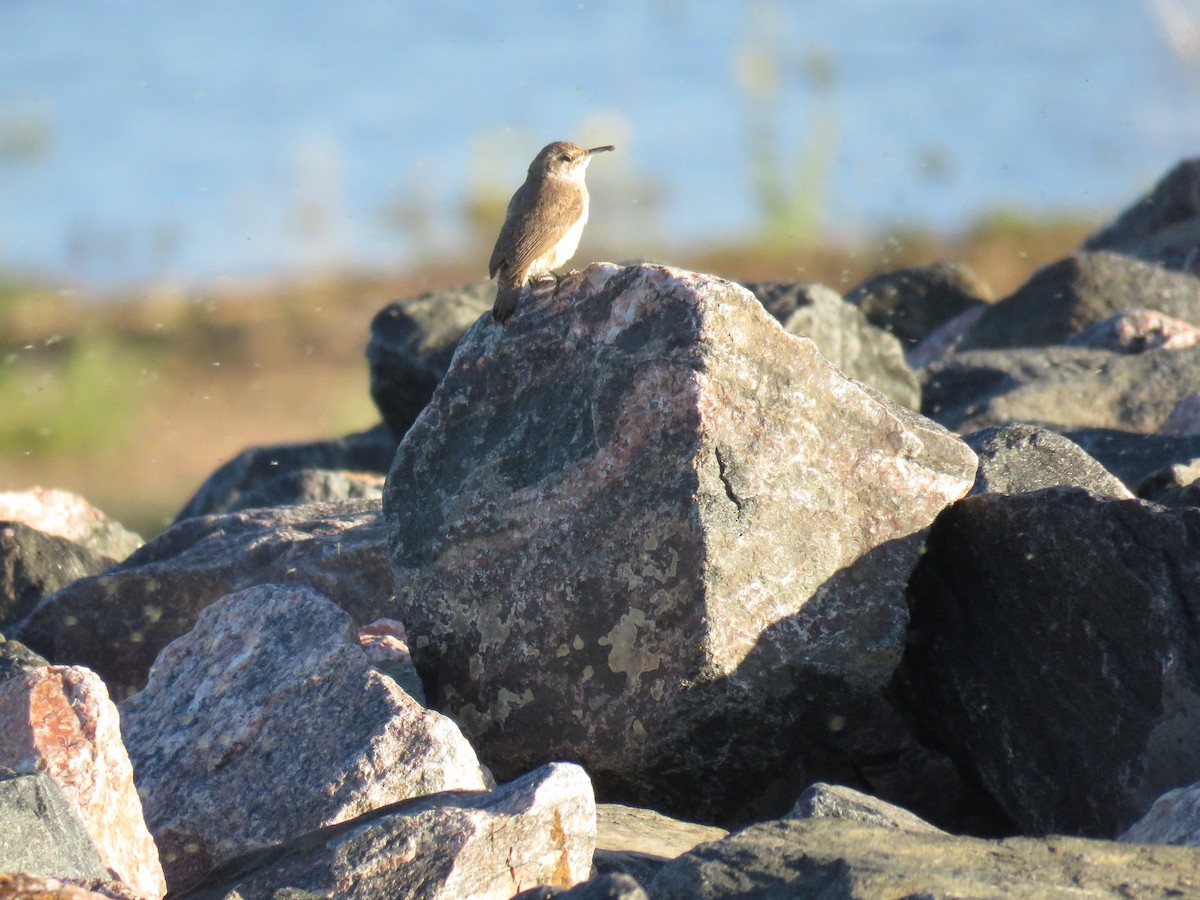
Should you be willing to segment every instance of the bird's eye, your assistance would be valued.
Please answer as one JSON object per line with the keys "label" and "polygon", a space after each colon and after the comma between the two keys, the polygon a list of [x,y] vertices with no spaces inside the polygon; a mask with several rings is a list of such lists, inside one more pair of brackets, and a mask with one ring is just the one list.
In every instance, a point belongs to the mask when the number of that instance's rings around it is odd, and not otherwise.
{"label": "bird's eye", "polygon": [[566,162],[570,162],[570,157],[566,154],[562,153],[559,157],[561,161]]}

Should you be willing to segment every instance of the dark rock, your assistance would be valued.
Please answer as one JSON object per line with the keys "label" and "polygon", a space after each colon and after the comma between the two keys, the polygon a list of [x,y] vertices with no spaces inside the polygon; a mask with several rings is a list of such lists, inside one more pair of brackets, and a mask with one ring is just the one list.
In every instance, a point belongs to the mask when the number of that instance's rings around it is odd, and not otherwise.
{"label": "dark rock", "polygon": [[906,363],[901,345],[895,337],[869,323],[861,311],[846,302],[834,291],[822,285],[797,282],[764,282],[745,285],[769,311],[778,310],[785,331],[811,339],[825,358],[843,372],[877,390],[895,402],[911,409],[919,409],[920,393],[915,374]]}
{"label": "dark rock", "polygon": [[902,587],[921,549],[922,531],[940,508],[967,490],[976,458],[960,440],[839,373],[809,341],[785,334],[747,291],[715,278],[650,265],[624,269],[605,264],[565,278],[556,289],[536,291],[505,329],[482,319],[462,341],[451,369],[400,447],[384,499],[400,615],[414,637],[413,654],[434,705],[454,716],[498,778],[554,758],[581,760],[607,798],[704,821],[724,820],[756,800],[790,802],[769,780],[786,768],[803,783],[892,755],[907,732],[879,697],[900,655],[907,616]]}
{"label": "dark rock", "polygon": [[1186,848],[1138,846],[1075,838],[983,840],[939,833],[875,827],[848,820],[827,818],[768,822],[748,828],[720,842],[703,845],[667,865],[646,889],[653,900],[723,900],[727,898],[837,898],[847,900],[962,898],[1012,898],[1022,900],[1075,897],[1181,897],[1193,895],[1200,880],[1200,855]]}
{"label": "dark rock", "polygon": [[724,829],[677,820],[654,811],[616,804],[598,804],[596,848],[592,864],[598,873],[624,873],[643,883],[648,883],[663,865],[701,843],[721,839],[729,833]]}
{"label": "dark rock", "polygon": [[1154,310],[1193,324],[1200,324],[1200,279],[1188,274],[1166,270],[1156,265],[1109,252],[1080,252],[1040,269],[1011,296],[989,307],[964,337],[960,350],[1046,346],[1060,343],[1073,334],[1116,313],[1133,309]]}
{"label": "dark rock", "polygon": [[808,787],[785,818],[792,819],[834,818],[850,820],[860,824],[893,829],[903,829],[921,832],[942,832],[924,820],[902,808],[844,786],[819,783]]}
{"label": "dark rock", "polygon": [[896,698],[911,711],[926,739],[946,750],[975,775],[1025,833],[1057,832],[1110,837],[1131,825],[1167,788],[1200,779],[1195,723],[1200,709],[1200,635],[1194,626],[1200,610],[1200,510],[1174,511],[1135,501],[1105,501],[1078,489],[1056,488],[1025,494],[979,494],[957,502],[938,517],[908,588],[912,613],[908,647],[894,685]]}
{"label": "dark rock", "polygon": [[202,610],[221,597],[247,587],[269,583],[311,587],[332,598],[361,625],[394,613],[385,532],[378,501],[351,500],[338,503],[250,510],[225,515],[185,519],[165,531],[124,562],[99,575],[76,582],[46,598],[14,629],[14,635],[53,661],[87,666],[100,674],[118,700],[143,686],[154,657],[172,640],[190,631]]}
{"label": "dark rock", "polygon": [[1128,355],[1084,348],[1055,346],[1036,348],[962,352],[922,369],[923,391],[922,412],[952,430],[966,433],[990,426],[1024,421],[1061,431],[1082,428],[1106,428],[1154,433],[1167,419],[1180,396],[1200,381],[1200,346]]}
{"label": "dark rock", "polygon": [[406,432],[428,401],[447,369],[459,340],[481,315],[490,310],[494,300],[496,287],[492,282],[483,282],[461,288],[436,291],[388,305],[374,317],[366,353],[369,366],[371,394],[394,438],[398,441]]}
{"label": "dark rock", "polygon": [[1174,464],[1148,477],[1139,484],[1136,492],[1138,497],[1167,506],[1178,508],[1200,506],[1200,458],[1180,464]]}
{"label": "dark rock", "polygon": [[222,900],[232,895],[247,900],[273,900],[303,891],[319,897],[352,897],[356,900],[395,900],[401,898],[456,900],[472,897],[507,897],[538,886],[569,887],[588,878],[595,836],[595,805],[587,775],[577,766],[559,763],[545,766],[490,792],[450,792],[388,804],[352,819],[239,858],[217,868],[195,885],[171,894],[178,900]]}
{"label": "dark rock", "polygon": [[43,666],[49,665],[49,661],[31,650],[19,641],[7,639],[0,635],[0,682]]}
{"label": "dark rock", "polygon": [[1059,486],[1071,486],[1083,488],[1098,497],[1109,499],[1131,499],[1133,495],[1123,483],[1073,441],[1053,431],[1024,424],[1014,424],[986,428],[968,435],[964,439],[979,457],[979,466],[972,492],[1018,493]]}
{"label": "dark rock", "polygon": [[969,309],[941,325],[906,353],[906,361],[914,370],[923,368],[931,363],[947,359],[956,351],[966,334],[982,315],[987,306],[977,306]]}
{"label": "dark rock", "polygon": [[39,772],[31,774],[0,773],[0,872],[22,872],[53,877],[109,878],[109,872],[102,862],[89,834],[58,786],[47,774]]}
{"label": "dark rock", "polygon": [[137,775],[146,821],[159,848],[168,885],[177,886],[234,857],[358,815],[389,802],[449,790],[484,790],[492,785],[460,731],[448,718],[427,710],[374,668],[361,647],[351,618],[330,601],[307,588],[261,585],[223,598],[202,611],[192,631],[171,643],[158,657],[145,688],[120,704],[122,734]]}
{"label": "dark rock", "polygon": [[1087,239],[1083,246],[1088,250],[1110,250],[1160,264],[1164,268],[1200,274],[1200,157],[1182,161],[1163,177],[1151,191],[1119,215],[1116,220]]}
{"label": "dark rock", "polygon": [[35,487],[25,491],[0,493],[0,521],[18,522],[44,533],[69,540],[100,556],[116,561],[125,558],[144,543],[142,538],[111,519],[80,496],[61,490],[51,490]]}
{"label": "dark rock", "polygon": [[[216,470],[184,506],[176,517],[176,524],[188,518],[226,513],[250,508],[351,499],[373,495],[366,487],[375,481],[361,476],[386,474],[394,456],[396,441],[384,426],[380,425],[367,431],[334,440],[248,448]],[[320,474],[303,474],[315,470]]]}
{"label": "dark rock", "polygon": [[42,532],[17,522],[0,522],[0,629],[6,629],[28,614],[42,598],[79,579],[102,572],[115,562],[69,540]]}
{"label": "dark rock", "polygon": [[992,300],[991,289],[967,265],[957,262],[940,262],[929,265],[916,266],[875,275],[854,288],[845,295],[845,300],[861,309],[870,323],[895,335],[907,351],[911,349],[942,325],[969,310],[986,307]]}
{"label": "dark rock", "polygon": [[1086,428],[1063,431],[1064,435],[1082,448],[1122,481],[1128,487],[1134,491],[1150,476],[1176,463],[1185,463],[1200,456],[1200,436],[1175,437],[1156,434],[1140,434],[1112,429]]}
{"label": "dark rock", "polygon": [[571,889],[562,889],[541,887],[520,893],[512,900],[549,900],[554,897],[563,900],[648,900],[647,895],[634,877],[623,873],[605,873]]}

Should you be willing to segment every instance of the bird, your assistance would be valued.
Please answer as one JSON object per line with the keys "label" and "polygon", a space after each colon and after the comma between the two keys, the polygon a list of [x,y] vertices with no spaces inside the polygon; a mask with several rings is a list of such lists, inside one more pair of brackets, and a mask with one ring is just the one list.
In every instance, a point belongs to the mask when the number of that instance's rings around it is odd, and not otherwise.
{"label": "bird", "polygon": [[615,146],[607,145],[587,149],[573,142],[555,141],[542,148],[528,168],[526,179],[512,197],[489,263],[489,277],[497,278],[497,293],[492,315],[495,322],[503,324],[514,314],[522,289],[530,279],[551,272],[568,261],[574,254],[588,218],[589,196],[585,183],[585,171],[594,154],[616,150]]}

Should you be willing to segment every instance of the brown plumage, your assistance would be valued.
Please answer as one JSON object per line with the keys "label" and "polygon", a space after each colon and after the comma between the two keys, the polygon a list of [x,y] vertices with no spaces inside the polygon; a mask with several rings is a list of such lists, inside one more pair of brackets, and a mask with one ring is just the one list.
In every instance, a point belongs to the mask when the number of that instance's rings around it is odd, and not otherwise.
{"label": "brown plumage", "polygon": [[526,179],[510,200],[505,219],[489,263],[489,276],[497,278],[497,295],[493,310],[494,321],[504,323],[512,316],[523,288],[531,278],[547,273],[567,262],[575,252],[588,217],[589,198],[585,182],[585,172],[592,154],[616,149],[612,145],[586,149],[571,142],[554,142],[543,148],[529,166]]}

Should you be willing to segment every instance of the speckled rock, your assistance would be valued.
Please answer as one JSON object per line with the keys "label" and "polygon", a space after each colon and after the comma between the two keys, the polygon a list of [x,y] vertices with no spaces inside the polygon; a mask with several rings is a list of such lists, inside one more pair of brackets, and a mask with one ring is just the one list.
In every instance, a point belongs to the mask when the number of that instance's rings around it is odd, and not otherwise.
{"label": "speckled rock", "polygon": [[54,535],[76,543],[101,556],[116,560],[122,560],[144,543],[142,538],[111,519],[80,496],[66,491],[35,487],[28,490],[13,492],[0,492],[0,521],[16,521],[47,534]]}
{"label": "speckled rock", "polygon": [[45,667],[0,683],[0,765],[14,768],[31,766],[46,773],[56,782],[90,834],[102,861],[118,878],[150,898],[161,898],[167,890],[157,850],[144,821],[142,806],[134,786],[132,766],[121,740],[117,709],[109,699],[105,686],[95,674],[80,667]]}
{"label": "speckled rock", "polygon": [[0,629],[7,629],[29,613],[42,598],[82,578],[100,573],[114,564],[115,560],[102,556],[87,548],[68,539],[37,530],[20,522],[0,521]]}
{"label": "speckled rock", "polygon": [[66,880],[19,872],[0,872],[0,896],[6,900],[114,900],[142,900],[141,895],[123,889],[119,883],[109,882],[106,887],[93,883],[92,888],[84,887]]}
{"label": "speckled rock", "polygon": [[1166,844],[1195,847],[1200,847],[1200,783],[1171,790],[1155,801],[1148,812],[1119,837],[1122,842],[1152,844]]}
{"label": "speckled rock", "polygon": [[767,787],[763,776],[815,748],[839,765],[900,738],[875,733],[889,718],[878,697],[900,656],[907,616],[902,589],[933,515],[970,486],[976,458],[960,440],[836,371],[808,340],[786,334],[747,290],[719,279],[652,265],[623,268],[601,263],[534,293],[504,329],[482,319],[463,339],[447,376],[400,446],[384,499],[400,615],[413,636],[413,653],[435,706],[453,715],[500,779],[551,759],[581,760],[606,798],[708,822],[721,818]]}
{"label": "speckled rock", "polygon": [[96,847],[74,808],[70,804],[55,781],[45,771],[18,775],[11,771],[7,774],[0,772],[0,872],[22,872],[55,877],[110,878],[109,872],[100,859]]}
{"label": "speckled rock", "polygon": [[219,516],[191,518],[172,526],[124,562],[95,577],[83,579],[44,599],[11,633],[54,662],[89,665],[103,677],[115,697],[122,698],[145,685],[146,674],[158,653],[172,640],[190,631],[202,609],[226,594],[258,584],[307,585],[330,597],[361,624],[395,613],[391,600],[392,580],[379,501],[351,500],[337,503],[250,510]]}
{"label": "speckled rock", "polygon": [[402,437],[429,400],[448,367],[459,340],[480,316],[490,311],[495,297],[495,285],[491,282],[481,282],[473,285],[428,293],[387,305],[373,319],[366,355],[370,370],[371,395],[396,440]]}
{"label": "speckled rock", "polygon": [[49,664],[48,660],[31,650],[19,641],[7,639],[0,635],[0,682]]}
{"label": "speckled rock", "polygon": [[248,448],[220,467],[207,479],[176,516],[175,523],[194,517],[221,514],[264,506],[297,505],[374,496],[369,475],[386,473],[394,456],[396,440],[382,424],[367,431],[332,440]]}
{"label": "speckled rock", "polygon": [[721,839],[728,834],[726,829],[679,820],[651,810],[617,804],[602,804],[597,805],[597,827],[596,848],[593,860],[596,873],[624,873],[634,877],[640,882],[647,883],[664,864],[702,843]]}
{"label": "speckled rock", "polygon": [[979,466],[972,493],[994,492],[1017,493],[1059,486],[1072,486],[1084,488],[1094,495],[1110,499],[1131,499],[1134,495],[1124,484],[1074,442],[1056,432],[1023,423],[982,429],[963,438],[979,457]]}
{"label": "speckled rock", "polygon": [[1194,625],[1200,612],[1200,509],[1173,510],[1133,500],[1107,501],[1075,488],[1053,488],[1025,494],[983,493],[961,500],[942,513],[932,527],[925,552],[908,585],[912,615],[908,645],[893,687],[893,696],[908,707],[926,739],[951,753],[962,767],[972,772],[1025,834],[1065,833],[1110,838],[1130,827],[1166,789],[1200,779],[1196,722],[1200,704],[1200,635]]}
{"label": "speckled rock", "polygon": [[1134,309],[1153,310],[1195,324],[1200,324],[1200,278],[1111,252],[1080,252],[1040,269],[1012,295],[987,308],[962,341],[961,350],[1019,347],[1040,347],[1059,343],[1073,334],[1116,313]]}
{"label": "speckled rock", "polygon": [[193,630],[169,645],[157,659],[146,687],[120,706],[125,743],[137,772],[147,821],[161,851],[168,882],[174,888],[232,857],[342,821],[397,800],[448,790],[483,790],[491,783],[456,726],[445,717],[425,709],[371,665],[349,615],[311,589],[263,585],[224,597],[201,613]]}
{"label": "speckled rock", "polygon": [[841,900],[1008,898],[1015,900],[1085,897],[1167,898],[1193,896],[1200,885],[1200,855],[1187,848],[1139,846],[1075,838],[982,840],[926,831],[882,828],[836,817],[768,822],[750,827],[722,841],[701,846],[667,865],[646,888],[653,900],[722,900],[726,898],[837,898]]}
{"label": "speckled rock", "polygon": [[793,819],[833,818],[846,819],[862,824],[894,829],[943,833],[928,822],[902,808],[844,786],[818,783],[807,788],[784,818]]}
{"label": "speckled rock", "polygon": [[171,895],[178,900],[223,900],[230,897],[252,900],[322,897],[356,900],[504,900],[537,885],[569,887],[588,878],[595,838],[595,804],[587,774],[577,766],[559,763],[546,766],[488,792],[450,792],[396,803],[230,862],[192,887]]}

